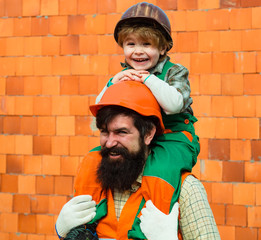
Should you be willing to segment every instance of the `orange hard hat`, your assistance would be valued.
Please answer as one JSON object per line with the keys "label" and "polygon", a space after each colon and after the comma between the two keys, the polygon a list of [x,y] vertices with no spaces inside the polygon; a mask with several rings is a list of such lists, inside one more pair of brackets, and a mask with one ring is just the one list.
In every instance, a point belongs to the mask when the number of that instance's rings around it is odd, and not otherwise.
{"label": "orange hard hat", "polygon": [[162,118],[161,111],[160,107],[156,99],[150,90],[143,83],[134,81],[123,81],[112,85],[106,90],[99,103],[90,106],[90,110],[95,117],[99,109],[103,107],[112,105],[121,106],[135,111],[140,114],[144,116],[154,116],[158,118],[160,124],[157,127],[157,134],[161,134],[165,129]]}
{"label": "orange hard hat", "polygon": [[117,43],[118,43],[118,34],[122,26],[126,23],[140,23],[144,24],[145,23],[154,27],[157,27],[162,32],[169,44],[167,51],[171,49],[173,42],[171,35],[171,27],[170,22],[167,15],[166,14],[162,9],[157,6],[150,3],[145,2],[141,2],[134,5],[127,9],[123,14],[121,18],[117,24],[116,25],[114,32],[114,37]]}

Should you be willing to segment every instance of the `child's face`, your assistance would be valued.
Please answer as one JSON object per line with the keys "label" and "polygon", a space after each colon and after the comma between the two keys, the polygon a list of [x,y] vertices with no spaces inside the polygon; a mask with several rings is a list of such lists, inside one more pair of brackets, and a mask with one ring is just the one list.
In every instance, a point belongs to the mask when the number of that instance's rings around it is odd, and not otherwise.
{"label": "child's face", "polygon": [[128,64],[134,68],[136,70],[148,70],[155,66],[157,63],[159,59],[160,55],[164,54],[165,50],[159,50],[150,40],[146,40],[146,41],[138,37],[137,35],[133,34],[129,34],[125,40],[123,42],[123,47],[125,58]]}

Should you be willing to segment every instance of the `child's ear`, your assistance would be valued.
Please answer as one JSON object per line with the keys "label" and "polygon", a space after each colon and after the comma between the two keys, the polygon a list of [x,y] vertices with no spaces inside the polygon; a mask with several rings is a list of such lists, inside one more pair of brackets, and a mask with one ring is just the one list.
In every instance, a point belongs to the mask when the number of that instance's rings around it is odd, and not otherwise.
{"label": "child's ear", "polygon": [[160,50],[160,55],[164,56],[163,55],[165,54],[167,47],[166,46],[161,49],[163,50]]}

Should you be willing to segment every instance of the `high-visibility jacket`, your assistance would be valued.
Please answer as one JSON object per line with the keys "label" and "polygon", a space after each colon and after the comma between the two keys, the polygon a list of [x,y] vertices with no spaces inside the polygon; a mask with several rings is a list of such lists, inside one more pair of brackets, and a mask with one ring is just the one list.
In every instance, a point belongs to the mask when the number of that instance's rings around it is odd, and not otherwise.
{"label": "high-visibility jacket", "polygon": [[82,161],[75,182],[75,195],[89,194],[97,204],[97,208],[96,215],[92,222],[98,221],[97,232],[99,239],[115,239],[119,240],[134,239],[146,239],[139,227],[140,220],[138,217],[146,201],[150,199],[159,210],[167,214],[171,211],[172,207],[179,197],[179,189],[181,185],[181,175],[186,176],[186,174],[182,174],[179,168],[172,162],[165,162],[164,160],[154,157],[153,149],[146,162],[141,186],[134,194],[133,192],[125,204],[121,213],[119,221],[117,220],[115,212],[113,196],[111,190],[106,191],[102,189],[100,184],[96,181],[96,172],[102,157],[99,154],[99,147],[89,153]]}

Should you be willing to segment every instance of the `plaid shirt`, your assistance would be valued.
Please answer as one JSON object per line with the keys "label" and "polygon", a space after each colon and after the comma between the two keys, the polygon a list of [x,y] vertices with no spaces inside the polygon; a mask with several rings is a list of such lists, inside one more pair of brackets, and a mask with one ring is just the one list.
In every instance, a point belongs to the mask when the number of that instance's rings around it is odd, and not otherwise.
{"label": "plaid shirt", "polygon": [[[213,214],[209,205],[206,192],[201,182],[193,176],[189,175],[184,181],[181,190],[179,199],[180,209],[180,219],[179,224],[182,234],[184,240],[190,240],[195,239],[199,240],[203,239],[214,240],[220,239],[220,237],[215,221]],[[117,219],[119,219],[122,210],[126,202],[132,193],[136,191],[141,184],[141,176],[137,179],[137,183],[133,186],[132,190],[121,193],[117,191],[114,191],[114,198],[115,208]]]}

